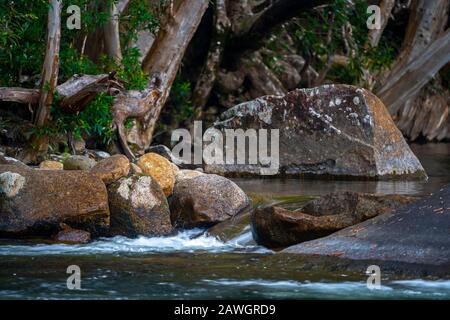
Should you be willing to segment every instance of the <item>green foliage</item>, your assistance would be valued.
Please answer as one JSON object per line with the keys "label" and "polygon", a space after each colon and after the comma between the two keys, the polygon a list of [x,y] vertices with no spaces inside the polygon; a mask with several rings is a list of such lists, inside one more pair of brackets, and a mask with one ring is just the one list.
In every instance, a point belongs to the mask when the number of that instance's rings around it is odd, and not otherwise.
{"label": "green foliage", "polygon": [[[140,56],[139,50],[129,46],[136,38],[139,31],[144,30],[155,32],[159,25],[159,16],[163,9],[165,4],[164,0],[155,3],[145,0],[134,0],[130,4],[126,15],[121,16],[121,36],[123,61],[119,65],[106,56],[100,56],[99,60],[95,62],[79,52],[80,42],[99,28],[103,27],[110,17],[108,11],[103,9],[115,0],[72,0],[69,5],[78,5],[81,9],[82,30],[70,30],[65,27],[65,22],[70,15],[65,10],[69,4],[65,2],[62,11],[62,23],[60,53],[59,83],[64,82],[75,74],[99,74],[115,70],[118,76],[125,84],[126,89],[143,89],[147,83],[148,77],[141,69]],[[45,53],[45,46],[46,24],[49,4],[48,0],[0,0],[0,86],[37,87]],[[54,136],[63,133],[71,132],[75,137],[94,138],[101,144],[107,144],[113,137],[110,108],[113,98],[101,93],[83,111],[77,114],[64,113],[58,106],[57,97],[52,108],[52,121],[45,127],[33,129],[33,134],[37,136],[43,135]]]}
{"label": "green foliage", "polygon": [[120,24],[125,31],[122,35],[122,47],[127,47],[131,42],[136,40],[139,31],[146,30],[155,33],[159,25],[159,20],[158,13],[161,12],[165,4],[165,0],[161,0],[155,4],[151,4],[149,0],[136,0],[130,2],[127,10],[128,14],[121,17]]}
{"label": "green foliage", "polygon": [[112,103],[113,97],[107,95],[102,93],[97,96],[83,111],[77,114],[68,113],[64,112],[55,105],[52,109],[52,123],[48,130],[47,134],[54,135],[61,133],[66,133],[71,132],[75,138],[83,138],[87,136],[91,138],[95,138],[101,144],[105,145],[111,141],[114,133],[111,126],[112,118],[110,111],[110,104]]}
{"label": "green foliage", "polygon": [[396,53],[393,44],[383,37],[378,46],[374,48],[368,43],[368,29],[366,23],[369,16],[367,12],[367,1],[357,0],[352,2],[344,0],[332,0],[328,5],[316,10],[314,14],[305,13],[295,20],[289,30],[301,55],[310,61],[316,70],[321,70],[326,64],[329,56],[336,54],[346,55],[349,59],[349,64],[345,66],[333,66],[327,77],[334,82],[342,82],[354,84],[360,83],[363,79],[363,69],[375,72],[388,68],[393,61]]}
{"label": "green foliage", "polygon": [[187,119],[193,116],[194,110],[191,100],[192,93],[191,84],[189,81],[184,81],[177,77],[174,82],[171,91],[170,99],[171,109],[171,113],[175,122],[178,123]]}

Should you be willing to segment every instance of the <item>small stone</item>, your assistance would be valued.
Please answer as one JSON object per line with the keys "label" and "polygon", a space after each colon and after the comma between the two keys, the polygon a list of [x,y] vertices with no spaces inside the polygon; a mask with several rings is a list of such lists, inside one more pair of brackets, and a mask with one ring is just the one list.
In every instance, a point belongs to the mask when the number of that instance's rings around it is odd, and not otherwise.
{"label": "small stone", "polygon": [[46,160],[42,162],[41,162],[39,166],[39,169],[46,170],[63,170],[64,168],[63,164],[61,162],[50,160]]}
{"label": "small stone", "polygon": [[130,170],[130,163],[127,157],[123,155],[115,155],[108,158],[104,159],[99,162],[91,169],[91,173],[95,175],[101,179],[106,184],[111,183],[123,177],[128,175]]}
{"label": "small stone", "polygon": [[66,170],[89,170],[93,168],[96,164],[96,161],[90,158],[85,156],[75,155],[71,155],[65,160],[63,166],[65,171]]}
{"label": "small stone", "polygon": [[137,164],[142,170],[144,174],[152,177],[161,187],[163,191],[166,196],[170,196],[172,194],[175,181],[175,177],[171,163],[167,159],[160,155],[155,153],[147,153],[139,158]]}

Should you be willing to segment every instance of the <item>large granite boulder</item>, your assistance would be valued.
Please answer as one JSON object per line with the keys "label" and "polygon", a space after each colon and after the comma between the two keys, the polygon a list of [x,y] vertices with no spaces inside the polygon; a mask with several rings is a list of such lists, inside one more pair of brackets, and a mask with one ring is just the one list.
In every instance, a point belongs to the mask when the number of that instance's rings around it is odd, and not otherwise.
{"label": "large granite boulder", "polygon": [[[327,175],[343,177],[373,178],[406,177],[426,177],[423,167],[412,152],[394,123],[382,102],[373,94],[367,90],[348,85],[325,85],[315,88],[294,90],[283,96],[264,96],[252,101],[240,104],[224,112],[214,127],[224,132],[227,129],[279,129],[279,169],[277,174],[291,176],[318,175]],[[205,172],[229,175],[260,175],[265,166],[259,164],[217,164],[205,165]]]}
{"label": "large granite boulder", "polygon": [[416,201],[418,199],[410,197],[395,195],[378,195],[350,192],[340,192],[329,194],[314,200],[310,201],[297,210],[293,211],[274,206],[263,207],[255,209],[252,213],[251,218],[252,231],[255,239],[259,244],[272,248],[283,248],[295,244],[327,236],[337,231],[364,221],[380,214],[386,213],[400,206]]}
{"label": "large granite boulder", "polygon": [[327,237],[295,245],[288,248],[282,252],[312,255],[334,256],[356,260],[389,261],[429,265],[447,266],[447,270],[450,270],[450,186],[447,185],[436,193],[410,204],[401,207],[390,213],[384,214],[356,225],[344,229]]}
{"label": "large granite boulder", "polygon": [[133,237],[140,235],[153,236],[166,235],[172,231],[169,208],[166,198],[158,183],[151,176],[134,175],[132,176],[123,178],[113,183],[108,186],[109,202],[111,213],[111,226],[110,231],[111,235],[121,235]]}
{"label": "large granite boulder", "polygon": [[188,175],[177,180],[172,197],[170,199],[171,220],[174,227],[181,228],[190,228],[210,226],[226,220],[241,212],[250,205],[250,201],[244,191],[237,186],[234,182],[221,176],[204,174],[199,173],[199,175],[193,177]]}
{"label": "large granite boulder", "polygon": [[98,178],[86,172],[80,171],[46,170],[31,170],[15,165],[0,165],[0,234],[5,236],[50,235],[59,228],[60,223],[65,223],[71,227],[88,231],[95,235],[102,233],[109,227],[109,212],[107,192],[104,183]]}

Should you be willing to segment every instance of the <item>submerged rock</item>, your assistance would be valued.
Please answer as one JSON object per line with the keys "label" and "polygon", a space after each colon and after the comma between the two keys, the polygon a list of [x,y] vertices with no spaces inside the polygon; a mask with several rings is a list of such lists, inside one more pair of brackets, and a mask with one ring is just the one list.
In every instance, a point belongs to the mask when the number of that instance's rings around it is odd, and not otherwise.
{"label": "submerged rock", "polygon": [[142,170],[144,174],[152,177],[160,186],[166,196],[172,195],[173,190],[175,181],[175,177],[171,163],[165,158],[158,154],[154,153],[147,153],[139,158],[137,164]]}
{"label": "submerged rock", "polygon": [[49,235],[58,228],[60,223],[66,223],[76,228],[87,230],[94,234],[103,233],[109,225],[109,212],[106,188],[103,182],[96,177],[86,172],[78,171],[48,170],[30,170],[12,165],[0,165],[0,234],[6,236]]}
{"label": "submerged rock", "polygon": [[91,236],[89,232],[83,230],[75,229],[63,224],[64,225],[62,230],[57,233],[54,238],[55,241],[58,242],[69,244],[85,244],[90,242],[91,240]]}
{"label": "submerged rock", "polygon": [[[381,101],[373,94],[367,90],[348,85],[326,85],[316,88],[295,90],[283,96],[265,96],[252,101],[243,103],[228,110],[221,115],[221,122],[216,123],[215,127],[222,130],[229,129],[279,129],[279,175],[295,176],[312,175],[327,175],[345,177],[376,178],[401,177],[426,177],[423,167],[412,152]],[[221,164],[205,165],[205,172],[232,175],[259,175],[264,167],[260,164]]]}
{"label": "submerged rock", "polygon": [[128,175],[130,170],[130,163],[127,157],[123,155],[115,155],[108,158],[104,159],[99,162],[91,169],[91,173],[102,179],[103,182],[107,184],[111,183],[123,177]]}
{"label": "submerged rock", "polygon": [[111,235],[118,235],[133,236],[142,235],[152,236],[161,235],[166,235],[172,231],[169,208],[166,198],[158,183],[150,176],[135,176],[123,178],[115,182],[108,186],[109,203],[111,214]]}
{"label": "submerged rock", "polygon": [[199,172],[200,175],[189,178],[181,179],[176,183],[173,194],[170,200],[171,220],[174,227],[181,228],[190,228],[206,226],[210,226],[226,220],[241,212],[250,205],[250,201],[247,196],[235,183],[230,180],[220,176],[203,174]]}
{"label": "submerged rock", "polygon": [[282,252],[291,253],[333,256],[356,260],[375,260],[401,262],[418,264],[447,266],[447,270],[450,270],[450,239],[449,235],[450,225],[450,186],[447,185],[436,193],[410,204],[401,207],[390,213],[384,214],[356,225],[344,229],[327,237],[306,242],[289,247]]}
{"label": "submerged rock", "polygon": [[340,192],[338,193],[332,193],[311,201],[296,211],[287,210],[283,208],[273,206],[255,209],[251,217],[253,234],[255,239],[259,244],[272,248],[281,248],[298,243],[315,239],[329,235],[334,232],[361,222],[392,210],[400,206],[413,202],[417,198],[395,195],[388,195],[384,196],[352,192]]}
{"label": "submerged rock", "polygon": [[71,155],[63,162],[64,170],[89,170],[93,168],[96,164],[96,161],[86,156],[76,155]]}

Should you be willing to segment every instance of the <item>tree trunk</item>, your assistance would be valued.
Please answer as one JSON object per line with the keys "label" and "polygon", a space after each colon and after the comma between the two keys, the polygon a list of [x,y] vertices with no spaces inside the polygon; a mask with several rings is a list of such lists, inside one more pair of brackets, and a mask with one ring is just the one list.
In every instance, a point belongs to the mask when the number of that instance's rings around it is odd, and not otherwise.
{"label": "tree trunk", "polygon": [[441,37],[436,40],[411,63],[406,65],[390,78],[391,87],[381,89],[378,93],[379,97],[392,112],[396,111],[408,101],[412,97],[416,97],[419,92],[436,74],[440,69],[450,62],[450,28]]}
{"label": "tree trunk", "polygon": [[161,29],[149,53],[142,63],[143,70],[150,75],[156,75],[160,81],[159,85],[161,96],[145,118],[140,129],[140,147],[144,148],[150,145],[155,127],[161,111],[168,98],[172,84],[176,76],[186,49],[196,30],[209,4],[209,0],[180,0],[173,6],[173,14]]}
{"label": "tree trunk", "polygon": [[109,12],[109,20],[104,27],[104,37],[105,53],[110,57],[117,63],[120,63],[122,60],[122,55],[120,42],[119,27],[119,20],[120,14],[118,8],[112,1],[108,8],[105,9]]}
{"label": "tree trunk", "polygon": [[38,126],[42,126],[45,124],[49,117],[54,94],[56,87],[58,78],[59,64],[59,55],[61,31],[61,0],[50,0],[50,6],[48,14],[47,46],[41,77],[40,90],[40,97],[38,110],[35,119],[35,124]]}

